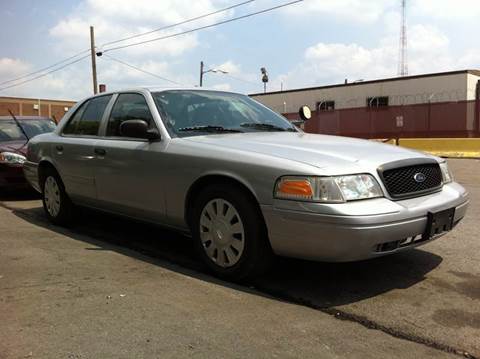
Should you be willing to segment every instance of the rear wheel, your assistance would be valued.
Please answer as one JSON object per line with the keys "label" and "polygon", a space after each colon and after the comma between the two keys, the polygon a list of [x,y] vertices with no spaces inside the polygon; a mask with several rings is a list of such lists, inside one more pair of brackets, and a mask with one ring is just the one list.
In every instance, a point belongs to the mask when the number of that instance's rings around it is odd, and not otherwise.
{"label": "rear wheel", "polygon": [[59,176],[53,169],[48,169],[42,179],[42,199],[45,212],[49,220],[53,223],[59,225],[67,225],[71,222],[73,209],[73,206],[65,191],[64,185]]}
{"label": "rear wheel", "polygon": [[256,205],[244,191],[235,187],[222,185],[208,187],[202,191],[194,203],[192,230],[198,252],[203,261],[217,276],[234,280],[241,280],[259,274],[267,269],[271,262],[273,255],[268,242],[267,233],[260,211]]}

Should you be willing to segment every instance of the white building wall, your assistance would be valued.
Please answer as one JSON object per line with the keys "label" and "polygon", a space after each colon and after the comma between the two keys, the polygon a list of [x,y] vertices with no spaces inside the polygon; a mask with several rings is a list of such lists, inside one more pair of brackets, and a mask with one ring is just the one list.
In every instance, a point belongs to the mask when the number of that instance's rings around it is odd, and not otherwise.
{"label": "white building wall", "polygon": [[285,112],[290,113],[297,112],[300,106],[305,104],[314,109],[318,101],[335,101],[335,108],[340,109],[360,107],[365,107],[367,97],[388,96],[390,105],[407,105],[432,102],[461,101],[474,99],[474,93],[473,88],[480,77],[466,73],[435,75],[430,77],[410,78],[388,81],[368,83],[368,82],[328,88],[277,93],[252,96],[253,98],[278,112]]}
{"label": "white building wall", "polygon": [[467,74],[467,84],[468,100],[475,100],[476,98],[476,89],[478,81],[480,81],[480,76],[479,76],[472,74],[468,73],[470,74]]}

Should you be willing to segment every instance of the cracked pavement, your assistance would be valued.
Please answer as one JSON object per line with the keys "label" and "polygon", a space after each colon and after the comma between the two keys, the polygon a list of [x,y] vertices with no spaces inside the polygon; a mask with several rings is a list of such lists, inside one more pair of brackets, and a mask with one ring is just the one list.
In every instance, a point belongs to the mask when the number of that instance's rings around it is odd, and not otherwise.
{"label": "cracked pavement", "polygon": [[61,358],[248,357],[353,357],[480,357],[480,268],[478,261],[480,250],[480,160],[449,160],[457,180],[470,191],[471,203],[467,217],[453,232],[418,249],[370,261],[342,264],[326,264],[279,258],[270,274],[242,286],[217,280],[206,273],[195,257],[189,239],[161,228],[85,210],[81,210],[78,224],[68,230],[50,225],[43,214],[40,201],[30,194],[0,194],[0,358]]}

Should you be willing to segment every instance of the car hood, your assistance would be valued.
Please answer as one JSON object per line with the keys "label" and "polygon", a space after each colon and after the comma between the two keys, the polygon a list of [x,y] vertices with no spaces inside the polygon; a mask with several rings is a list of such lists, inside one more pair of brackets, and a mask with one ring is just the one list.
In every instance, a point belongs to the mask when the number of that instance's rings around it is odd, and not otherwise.
{"label": "car hood", "polygon": [[26,154],[27,149],[27,145],[26,141],[22,140],[23,141],[8,141],[0,142],[0,152],[11,152],[23,155],[25,156]]}
{"label": "car hood", "polygon": [[278,157],[311,165],[320,168],[331,168],[342,169],[347,172],[351,172],[353,165],[370,169],[375,168],[386,163],[405,159],[418,158],[434,158],[434,157],[420,152],[382,143],[354,138],[303,133],[281,132],[260,132],[254,133],[209,135],[183,138],[190,141],[250,152],[254,152],[266,155]]}

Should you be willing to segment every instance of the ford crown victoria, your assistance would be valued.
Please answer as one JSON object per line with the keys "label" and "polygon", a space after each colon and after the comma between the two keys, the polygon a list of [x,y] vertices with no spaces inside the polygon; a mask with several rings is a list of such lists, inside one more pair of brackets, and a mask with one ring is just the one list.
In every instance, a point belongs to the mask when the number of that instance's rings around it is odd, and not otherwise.
{"label": "ford crown victoria", "polygon": [[[191,234],[200,257],[217,275],[238,280],[266,269],[274,254],[320,261],[354,261],[386,255],[413,248],[438,238],[449,231],[464,217],[468,203],[468,195],[464,188],[454,181],[444,159],[398,147],[359,139],[304,133],[284,118],[245,95],[233,93],[195,89],[175,89],[163,90],[137,88],[117,92],[103,93],[81,101],[67,113],[54,132],[37,136],[30,141],[24,171],[32,186],[42,193],[46,215],[55,224],[66,224],[75,219],[73,208],[77,204],[169,227]],[[309,117],[308,108],[304,107],[300,111],[305,120]]]}

